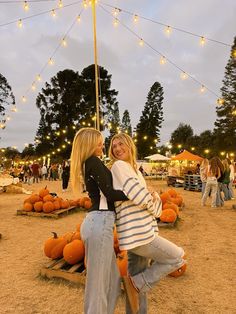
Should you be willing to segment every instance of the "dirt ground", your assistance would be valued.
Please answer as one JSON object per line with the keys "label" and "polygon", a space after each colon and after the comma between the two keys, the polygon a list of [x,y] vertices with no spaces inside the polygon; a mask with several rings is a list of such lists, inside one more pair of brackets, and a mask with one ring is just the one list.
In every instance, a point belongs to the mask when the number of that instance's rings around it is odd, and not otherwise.
{"label": "dirt ground", "polygon": [[[167,277],[161,280],[152,290],[149,294],[149,314],[159,313],[164,314],[206,313],[217,314],[236,313],[236,210],[231,208],[236,201],[228,201],[223,208],[211,208],[208,199],[208,206],[200,207],[200,193],[187,191],[177,188],[184,198],[185,207],[180,213],[180,219],[176,227],[171,229],[160,228],[160,234],[170,240],[184,248],[187,256],[188,266],[186,273],[181,277],[177,278]],[[0,193],[0,232],[3,236],[0,240],[0,313],[29,314],[59,314],[76,314],[83,313],[83,301],[84,287],[61,280],[56,279],[52,280],[44,279],[39,276],[40,268],[49,261],[43,254],[43,245],[45,240],[51,236],[51,231],[56,231],[59,235],[74,230],[77,223],[83,220],[85,213],[77,212],[58,219],[23,216],[16,216],[16,210],[21,208],[23,200],[28,196],[25,194]],[[25,188],[37,192],[43,186],[47,184],[51,192],[55,192],[60,196],[67,198],[73,198],[70,190],[62,195],[60,181],[52,182],[45,181],[31,186],[24,185]],[[158,191],[167,189],[166,181],[148,181],[150,186]],[[124,303],[124,296],[121,296],[118,301],[115,314],[125,314]]]}

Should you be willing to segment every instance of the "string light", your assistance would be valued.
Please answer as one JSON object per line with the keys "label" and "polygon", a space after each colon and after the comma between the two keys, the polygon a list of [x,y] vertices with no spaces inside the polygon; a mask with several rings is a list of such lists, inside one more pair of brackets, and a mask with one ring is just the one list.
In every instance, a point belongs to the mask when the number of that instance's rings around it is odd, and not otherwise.
{"label": "string light", "polygon": [[49,58],[48,63],[49,65],[53,65],[54,64],[54,60],[51,58]]}
{"label": "string light", "polygon": [[29,5],[27,1],[24,1],[23,7],[25,11],[28,11],[29,9]]}
{"label": "string light", "polygon": [[33,82],[31,86],[31,88],[34,92],[36,89],[36,84]]}
{"label": "string light", "polygon": [[205,37],[201,36],[200,41],[200,45],[203,46],[205,45],[206,41]]}
{"label": "string light", "polygon": [[87,1],[85,0],[83,0],[83,5],[84,9],[87,9]]}
{"label": "string light", "polygon": [[77,22],[80,23],[81,21],[81,16],[79,14],[77,17]]}
{"label": "string light", "polygon": [[170,26],[166,26],[165,29],[165,34],[169,36],[172,32],[172,28]]}
{"label": "string light", "polygon": [[217,101],[218,106],[219,105],[223,105],[224,103],[224,99],[222,98],[218,98]]}
{"label": "string light", "polygon": [[188,78],[188,74],[187,73],[183,71],[184,72],[181,72],[180,76],[182,80],[186,80]]}
{"label": "string light", "polygon": [[42,79],[40,74],[39,73],[36,77],[37,82],[38,81],[41,81]]}
{"label": "string light", "polygon": [[61,8],[63,7],[63,3],[62,0],[59,0],[58,7]]}
{"label": "string light", "polygon": [[113,26],[116,27],[119,25],[118,19],[116,17],[113,21]]}
{"label": "string light", "polygon": [[61,43],[63,47],[66,47],[67,46],[67,42],[66,42],[65,38],[63,38]]}
{"label": "string light", "polygon": [[7,121],[10,121],[11,119],[10,115],[9,117],[8,115],[6,118]]}
{"label": "string light", "polygon": [[236,50],[235,48],[232,52],[233,59],[234,58],[236,58]]}
{"label": "string light", "polygon": [[203,85],[201,85],[200,92],[203,93],[206,91],[206,87]]}
{"label": "string light", "polygon": [[23,25],[22,20],[23,19],[19,19],[17,23],[18,28],[22,28]]}
{"label": "string light", "polygon": [[115,17],[119,15],[118,14],[122,11],[120,9],[116,8],[115,7],[112,13]]}
{"label": "string light", "polygon": [[24,104],[27,100],[25,96],[22,96],[22,102],[24,102]]}
{"label": "string light", "polygon": [[140,46],[144,46],[144,42],[142,38],[140,38],[139,43]]}
{"label": "string light", "polygon": [[139,19],[138,17],[139,16],[135,14],[133,18],[134,23],[137,23]]}
{"label": "string light", "polygon": [[161,56],[160,59],[160,64],[162,65],[166,64],[167,60],[166,60],[165,56]]}
{"label": "string light", "polygon": [[17,112],[18,111],[16,105],[13,105],[11,109],[9,109],[13,112]]}
{"label": "string light", "polygon": [[51,12],[52,17],[56,17],[56,13],[55,9],[52,9]]}
{"label": "string light", "polygon": [[3,129],[5,128],[5,124],[4,123],[0,123],[0,128]]}

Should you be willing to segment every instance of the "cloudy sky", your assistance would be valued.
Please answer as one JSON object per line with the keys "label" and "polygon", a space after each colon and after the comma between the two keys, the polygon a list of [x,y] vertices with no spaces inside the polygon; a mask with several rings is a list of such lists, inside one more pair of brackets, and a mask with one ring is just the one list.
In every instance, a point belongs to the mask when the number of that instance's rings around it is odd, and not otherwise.
{"label": "cloudy sky", "polygon": [[[229,58],[236,27],[236,0],[121,0],[99,0],[97,10],[97,39],[99,64],[106,68],[112,76],[112,87],[119,92],[118,98],[121,118],[125,109],[129,110],[133,127],[137,124],[145,103],[148,91],[155,81],[160,82],[164,90],[164,121],[161,131],[161,143],[168,141],[172,132],[176,129],[180,122],[190,124],[196,135],[207,129],[213,129],[216,116],[216,101],[220,93],[225,67]],[[70,0],[63,0],[64,7],[56,12],[56,17],[52,17],[49,11],[54,8],[58,8],[58,1],[47,1],[29,2],[29,10],[24,12],[22,2],[0,1],[0,32],[1,44],[0,73],[6,77],[16,97],[18,113],[6,112],[12,116],[5,129],[0,131],[0,147],[15,146],[21,151],[26,143],[33,143],[39,121],[39,112],[35,104],[37,94],[48,80],[59,71],[68,68],[81,72],[83,68],[93,63],[93,41],[91,8],[82,11],[80,23],[73,23],[82,9],[82,1]],[[45,65],[61,41],[66,34],[67,48],[60,46],[53,57],[54,66]],[[112,6],[122,9],[117,18],[121,21],[117,27],[113,26]],[[201,47],[199,37],[186,33],[187,32],[218,41],[222,44],[207,40],[205,45]],[[42,81],[36,83],[36,90],[32,91],[30,87],[36,76],[41,71]],[[185,80],[179,79],[182,70],[192,77]],[[160,65],[160,54],[165,56],[169,61],[164,65]],[[165,34],[165,25],[169,25],[173,28],[170,35]],[[199,93],[201,84],[205,85],[210,91]],[[23,28],[17,28],[17,19],[23,19]],[[133,14],[139,15],[138,23],[133,22]],[[21,98],[25,94],[28,102],[22,103]],[[139,37],[145,42],[142,48],[139,44]]]}

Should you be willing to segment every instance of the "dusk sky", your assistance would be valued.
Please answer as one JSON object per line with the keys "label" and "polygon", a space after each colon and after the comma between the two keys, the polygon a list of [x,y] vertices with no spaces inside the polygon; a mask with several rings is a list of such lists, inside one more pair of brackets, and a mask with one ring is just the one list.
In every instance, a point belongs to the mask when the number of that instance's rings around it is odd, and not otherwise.
{"label": "dusk sky", "polygon": [[[164,121],[161,130],[161,145],[169,140],[171,134],[181,122],[191,125],[196,135],[207,129],[212,130],[216,119],[216,101],[220,94],[225,69],[236,32],[236,0],[114,0],[99,0],[97,8],[97,29],[98,63],[112,74],[112,87],[119,92],[118,97],[121,119],[125,109],[129,110],[133,127],[135,127],[143,110],[149,89],[157,80],[164,89],[164,99],[163,103]],[[8,109],[6,113],[11,117],[4,130],[0,130],[0,147],[15,146],[21,151],[26,143],[33,143],[39,123],[39,111],[35,104],[36,97],[44,85],[59,71],[66,69],[72,69],[80,73],[84,68],[93,63],[93,41],[91,7],[83,10],[82,1],[64,0],[62,9],[56,10],[56,17],[52,17],[50,10],[58,8],[59,1],[47,1],[29,2],[29,11],[23,11],[23,1],[12,3],[0,0],[0,31],[1,45],[0,72],[8,81],[16,98],[17,113],[13,113]],[[113,6],[121,9],[117,17],[121,23],[114,28]],[[43,80],[36,83],[36,90],[32,91],[31,86],[39,72]],[[207,40],[204,46],[200,45],[200,35],[216,41]],[[182,70],[192,76],[185,80],[180,79]],[[169,36],[165,33],[165,24],[174,28]],[[159,64],[161,55],[165,56],[169,61],[164,65]],[[67,47],[61,46],[54,52],[65,35]],[[55,63],[51,66],[46,64],[52,55]],[[19,29],[16,22],[22,18],[23,26]],[[201,84],[208,88],[204,93],[200,93]],[[140,37],[145,41],[143,46],[138,45]],[[28,99],[24,104],[21,100],[23,94]],[[77,23],[76,18],[81,13],[81,22]],[[138,21],[134,24],[133,17],[136,13]]]}

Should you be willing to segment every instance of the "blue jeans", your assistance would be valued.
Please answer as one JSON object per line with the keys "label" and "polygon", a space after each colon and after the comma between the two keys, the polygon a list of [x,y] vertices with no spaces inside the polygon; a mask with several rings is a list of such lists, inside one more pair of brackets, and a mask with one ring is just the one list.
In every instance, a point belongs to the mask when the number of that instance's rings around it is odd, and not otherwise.
{"label": "blue jeans", "polygon": [[120,293],[120,277],[113,246],[113,231],[115,219],[115,214],[111,211],[93,211],[88,213],[81,226],[81,238],[83,239],[85,247],[86,263],[86,267],[87,271],[86,276],[86,281],[84,303],[84,314],[113,314],[115,309],[117,299]]}
{"label": "blue jeans", "polygon": [[135,248],[129,251],[135,254],[152,260],[151,265],[143,271],[131,277],[135,285],[141,293],[147,292],[162,278],[168,274],[176,270],[182,266],[186,262],[183,258],[184,254],[184,250],[173,243],[165,239],[160,236],[156,236],[150,243]]}
{"label": "blue jeans", "polygon": [[207,198],[209,196],[210,190],[211,192],[212,202],[212,206],[215,207],[216,207],[217,203],[217,199],[218,183],[216,177],[208,177],[207,179],[206,188],[205,186],[205,191],[202,197],[202,205],[205,206]]}

